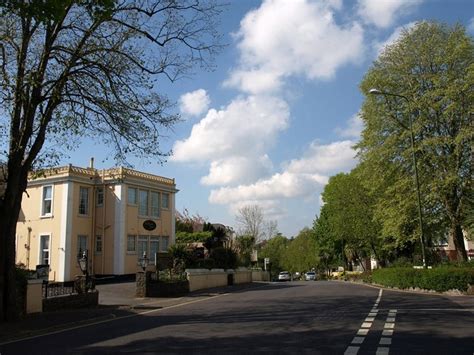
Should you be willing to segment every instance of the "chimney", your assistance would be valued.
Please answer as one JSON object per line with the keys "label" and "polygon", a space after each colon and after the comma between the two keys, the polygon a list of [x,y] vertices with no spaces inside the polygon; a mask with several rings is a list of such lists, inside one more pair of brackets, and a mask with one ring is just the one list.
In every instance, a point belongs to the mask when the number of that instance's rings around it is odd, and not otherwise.
{"label": "chimney", "polygon": [[89,167],[90,169],[94,169],[94,159],[92,156],[90,159],[90,163]]}

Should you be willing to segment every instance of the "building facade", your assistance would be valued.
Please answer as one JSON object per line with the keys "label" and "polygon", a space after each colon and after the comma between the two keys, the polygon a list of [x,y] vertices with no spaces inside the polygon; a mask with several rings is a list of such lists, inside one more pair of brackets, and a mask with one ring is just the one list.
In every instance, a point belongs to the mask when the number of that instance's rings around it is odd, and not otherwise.
{"label": "building facade", "polygon": [[165,253],[170,245],[175,243],[175,195],[177,191],[174,179],[149,174],[122,167],[102,170],[94,169],[91,162],[91,167],[85,168],[70,166],[60,167],[42,171],[31,177],[24,197],[17,227],[16,246],[16,260],[29,269],[35,269],[39,265],[49,265],[49,280],[68,281],[81,274],[77,258],[86,251],[88,258],[88,270],[90,274],[101,275],[119,275],[135,273],[139,268],[137,261],[146,252],[152,263],[155,253]]}

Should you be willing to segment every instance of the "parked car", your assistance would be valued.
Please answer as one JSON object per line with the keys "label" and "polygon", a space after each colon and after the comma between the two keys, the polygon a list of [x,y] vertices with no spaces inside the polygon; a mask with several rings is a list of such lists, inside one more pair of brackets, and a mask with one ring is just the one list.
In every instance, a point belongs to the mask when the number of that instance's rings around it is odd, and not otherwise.
{"label": "parked car", "polygon": [[314,272],[306,272],[305,276],[305,280],[308,281],[315,281],[316,279],[316,273]]}
{"label": "parked car", "polygon": [[278,281],[289,281],[291,280],[291,276],[289,272],[287,271],[283,271],[279,273],[278,277]]}

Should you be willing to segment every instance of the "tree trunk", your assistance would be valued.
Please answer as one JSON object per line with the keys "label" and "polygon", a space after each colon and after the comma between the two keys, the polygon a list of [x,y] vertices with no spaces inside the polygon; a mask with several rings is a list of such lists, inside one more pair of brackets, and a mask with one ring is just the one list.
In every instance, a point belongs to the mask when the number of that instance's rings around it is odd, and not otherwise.
{"label": "tree trunk", "polygon": [[0,209],[0,311],[0,320],[15,320],[19,315],[16,303],[16,286],[15,251],[16,228],[18,218],[21,207],[22,195],[26,188],[27,182],[27,173],[24,173],[20,165],[9,164],[7,183],[5,194]]}
{"label": "tree trunk", "polygon": [[464,238],[461,225],[455,221],[451,221],[451,223],[450,234],[453,240],[456,251],[457,260],[460,261],[467,261],[468,259],[466,249],[464,243]]}

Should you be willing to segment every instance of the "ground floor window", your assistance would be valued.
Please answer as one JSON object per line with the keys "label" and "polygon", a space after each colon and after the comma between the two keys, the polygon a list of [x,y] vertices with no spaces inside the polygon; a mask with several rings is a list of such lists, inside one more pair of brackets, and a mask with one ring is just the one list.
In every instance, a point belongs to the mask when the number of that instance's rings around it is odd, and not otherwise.
{"label": "ground floor window", "polygon": [[40,251],[39,264],[44,265],[49,265],[50,261],[50,236],[48,235],[41,235],[40,238]]}
{"label": "ground floor window", "polygon": [[95,246],[95,252],[97,253],[101,253],[102,251],[102,247],[103,243],[102,239],[102,235],[96,235]]}
{"label": "ground floor window", "polygon": [[87,236],[85,235],[78,235],[78,244],[77,255],[82,255],[86,250],[87,252]]}
{"label": "ground floor window", "polygon": [[128,235],[127,240],[127,252],[132,253],[136,252],[137,256],[142,258],[144,251],[149,259],[154,259],[155,253],[166,252],[168,248],[169,242],[169,236],[147,235]]}

